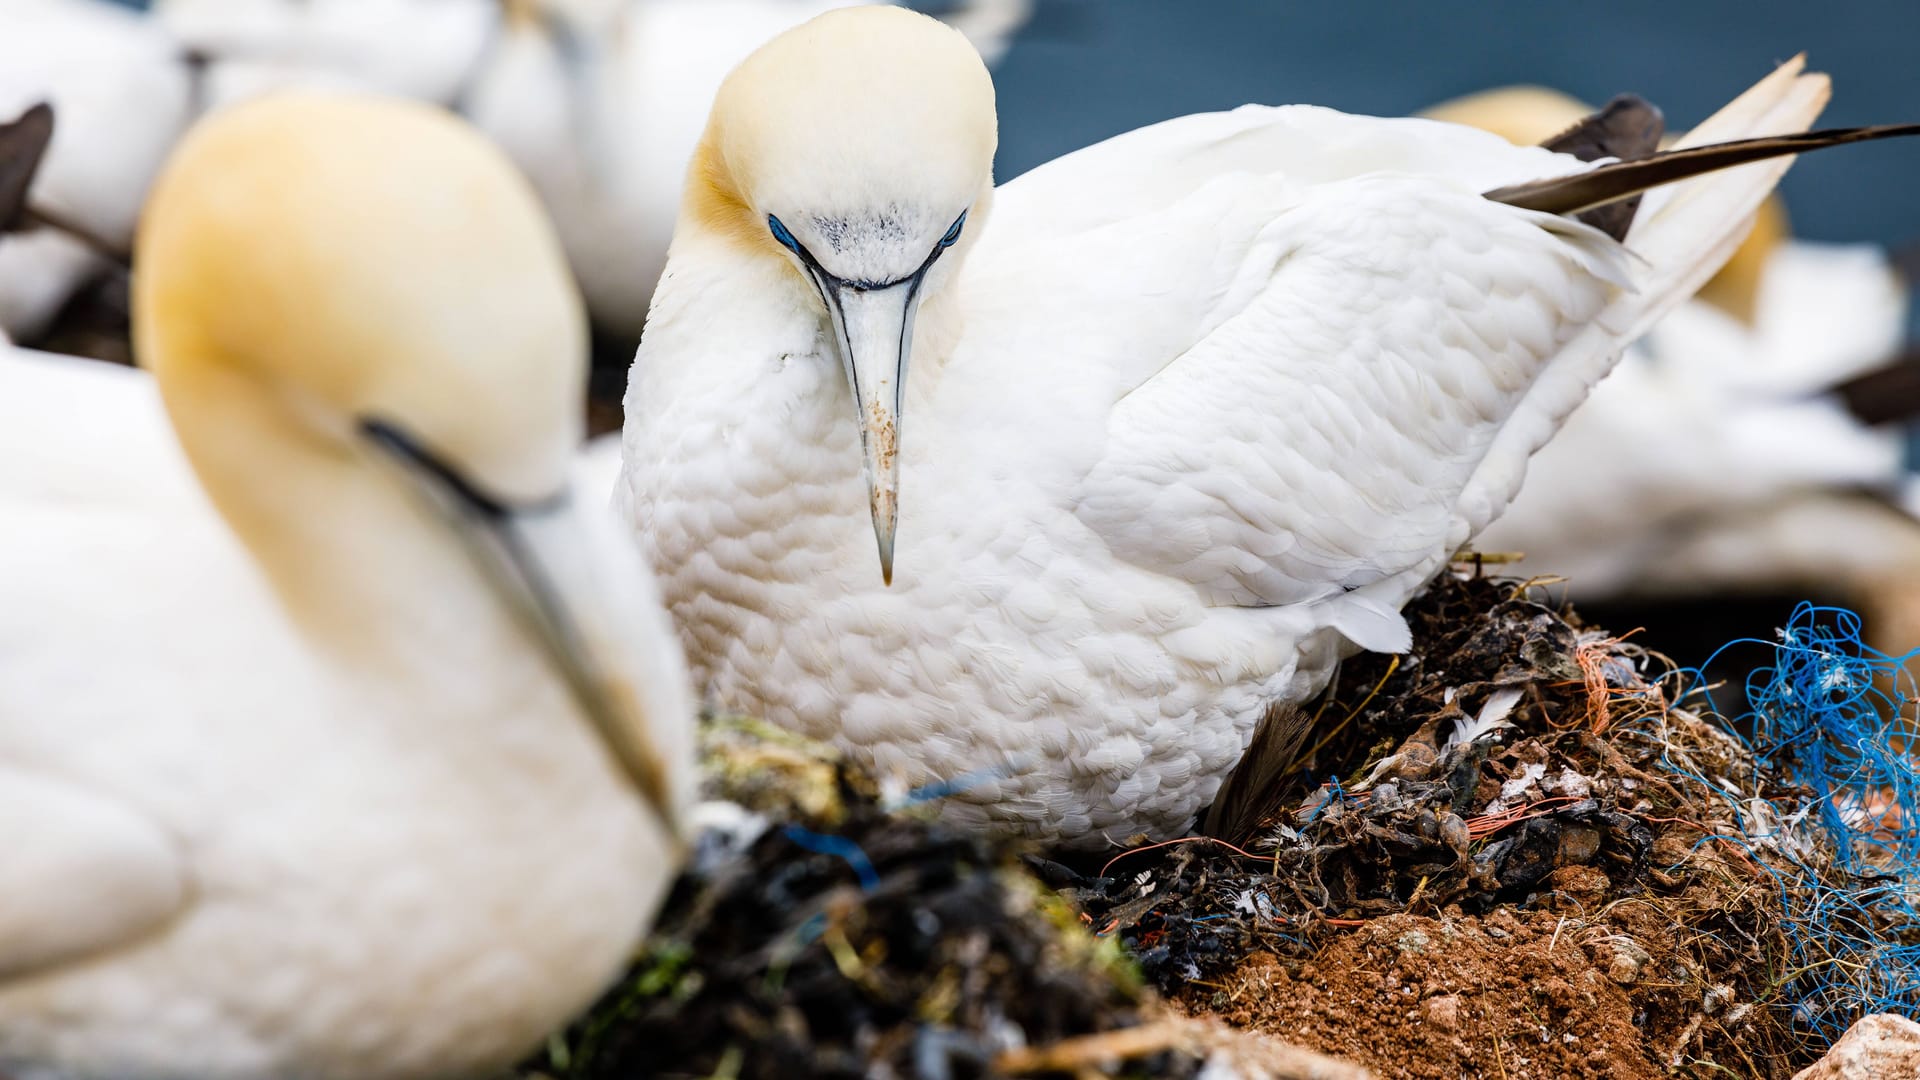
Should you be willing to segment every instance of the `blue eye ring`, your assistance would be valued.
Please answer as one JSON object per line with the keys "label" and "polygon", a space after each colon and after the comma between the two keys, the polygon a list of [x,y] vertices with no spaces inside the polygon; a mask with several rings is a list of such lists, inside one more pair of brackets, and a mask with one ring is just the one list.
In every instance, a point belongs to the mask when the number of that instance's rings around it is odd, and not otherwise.
{"label": "blue eye ring", "polygon": [[952,246],[960,236],[967,217],[967,211],[962,211],[939,242],[938,248],[946,248]]}
{"label": "blue eye ring", "polygon": [[796,255],[803,255],[801,246],[776,215],[769,214],[767,219],[770,230],[776,241]]}

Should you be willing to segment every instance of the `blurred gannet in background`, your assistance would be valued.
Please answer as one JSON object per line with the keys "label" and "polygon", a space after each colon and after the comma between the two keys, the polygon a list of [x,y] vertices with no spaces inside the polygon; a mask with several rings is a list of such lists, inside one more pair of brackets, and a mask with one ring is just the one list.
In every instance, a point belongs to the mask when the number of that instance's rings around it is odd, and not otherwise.
{"label": "blurred gannet in background", "polygon": [[191,133],[161,178],[140,230],[135,309],[143,371],[13,352],[0,360],[0,769],[0,1072],[13,1077],[410,1077],[487,1074],[508,1065],[590,1000],[623,965],[675,872],[678,823],[691,786],[691,702],[673,635],[625,530],[591,499],[568,490],[586,348],[582,307],[533,193],[496,149],[437,109],[355,98],[296,95],[228,110]]}
{"label": "blurred gannet in background", "polygon": [[[1849,412],[1847,397],[1827,392],[1869,374],[1898,352],[1904,341],[1909,286],[1880,247],[1793,241],[1777,195],[1726,268],[1694,300],[1680,306],[1631,349],[1530,465],[1527,482],[1506,513],[1475,540],[1481,550],[1524,552],[1527,572],[1566,576],[1569,593],[1586,602],[1619,596],[1686,597],[1738,591],[1808,593],[1842,601],[1863,611],[1877,645],[1897,654],[1916,644],[1915,596],[1920,587],[1920,528],[1899,428],[1870,426]],[[1511,86],[1447,102],[1428,114],[1492,130],[1518,144],[1532,144],[1581,119],[1588,107],[1549,89]]]}
{"label": "blurred gannet in background", "polygon": [[506,6],[565,2],[561,0],[152,0],[152,18],[204,67],[197,88],[201,109],[217,108],[283,89],[341,88],[455,105],[483,63]]}
{"label": "blurred gannet in background", "polygon": [[[1303,105],[1184,117],[1116,137],[994,188],[995,108],[987,69],[959,35],[905,11],[856,9],[818,18],[755,52],[723,85],[693,164],[667,271],[631,375],[622,499],[648,547],[702,690],[712,702],[831,739],[906,782],[956,781],[952,819],[1085,842],[1182,830],[1212,797],[1267,713],[1319,692],[1343,653],[1404,650],[1410,633],[1398,609],[1512,498],[1529,457],[1631,340],[1717,270],[1782,172],[1785,158],[1648,195],[1628,246],[1567,216],[1696,167],[1732,164],[1727,147],[1602,168],[1453,124],[1360,117]],[[1803,130],[1827,100],[1828,83],[1788,63],[1694,132],[1690,144]],[[1754,153],[1827,142],[1767,138]]]}
{"label": "blurred gannet in background", "polygon": [[139,14],[101,0],[6,0],[0,15],[0,123],[13,121],[31,106],[52,103],[59,119],[27,204],[36,217],[0,237],[0,328],[16,340],[30,341],[41,335],[73,292],[113,269],[114,258],[129,251],[138,211],[155,173],[190,119],[191,78],[175,44],[159,26]]}
{"label": "blurred gannet in background", "polygon": [[[714,90],[731,68],[769,37],[849,0],[156,0],[155,17],[211,61],[206,81],[209,102],[224,103],[289,85],[347,85],[432,100],[457,108],[506,149],[533,181],[558,229],[597,328],[629,342],[637,340],[671,237],[687,160],[698,140]],[[1032,0],[967,0],[942,15],[990,52],[998,52],[1026,18]]]}

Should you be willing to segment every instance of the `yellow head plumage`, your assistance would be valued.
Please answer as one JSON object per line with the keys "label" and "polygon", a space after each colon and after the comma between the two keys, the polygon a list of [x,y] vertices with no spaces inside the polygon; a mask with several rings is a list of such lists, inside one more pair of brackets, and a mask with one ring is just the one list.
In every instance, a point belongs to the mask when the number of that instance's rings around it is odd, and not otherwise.
{"label": "yellow head plumage", "polygon": [[[173,412],[185,399],[245,387],[249,399],[279,410],[277,429],[301,433],[313,447],[345,457],[354,452],[352,425],[370,417],[395,421],[499,496],[538,497],[559,488],[580,435],[579,402],[584,380],[585,321],[559,245],[529,185],[497,149],[455,117],[430,106],[355,96],[302,94],[270,98],[217,112],[187,135],[155,185],[138,234],[134,296],[136,346],[141,362],[153,370]],[[201,445],[229,445],[181,429],[190,455]]]}
{"label": "yellow head plumage", "polygon": [[721,85],[689,173],[687,209],[699,223],[778,255],[783,254],[768,233],[767,214],[780,215],[805,242],[815,219],[852,219],[888,210],[916,264],[957,213],[991,190],[991,165],[998,138],[993,84],[980,57],[963,35],[935,19],[899,7],[873,6],[831,11],[775,38],[743,61]]}

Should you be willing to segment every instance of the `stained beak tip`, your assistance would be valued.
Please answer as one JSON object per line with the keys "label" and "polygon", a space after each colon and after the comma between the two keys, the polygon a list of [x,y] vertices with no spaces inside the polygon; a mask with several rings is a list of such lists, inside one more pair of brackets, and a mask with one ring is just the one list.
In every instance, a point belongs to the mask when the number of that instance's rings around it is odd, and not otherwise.
{"label": "stained beak tip", "polygon": [[894,553],[893,537],[889,534],[879,537],[879,556],[883,580],[883,584],[890,587],[893,575]]}

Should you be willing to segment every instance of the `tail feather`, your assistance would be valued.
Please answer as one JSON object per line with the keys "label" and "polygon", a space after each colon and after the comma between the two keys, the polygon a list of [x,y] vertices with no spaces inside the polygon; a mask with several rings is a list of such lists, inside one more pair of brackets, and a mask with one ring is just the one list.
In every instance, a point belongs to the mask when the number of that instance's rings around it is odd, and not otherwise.
{"label": "tail feather", "polygon": [[1920,284],[1920,241],[1912,241],[1895,248],[1890,255],[1891,263],[1910,286]]}
{"label": "tail feather", "polygon": [[1638,160],[1613,162],[1585,172],[1501,188],[1486,193],[1487,198],[1529,209],[1561,214],[1587,212],[1633,198],[1654,187],[1745,164],[1857,142],[1920,135],[1920,123],[1825,130],[1755,138],[1664,152]]}
{"label": "tail feather", "polygon": [[1301,753],[1315,717],[1292,705],[1272,704],[1258,726],[1243,756],[1223,783],[1202,821],[1201,830],[1204,835],[1237,842],[1253,835],[1262,824],[1282,809],[1292,792],[1283,783],[1301,762]]}
{"label": "tail feather", "polygon": [[[1635,273],[1640,293],[1624,304],[1632,318],[1623,340],[1637,339],[1670,310],[1697,291],[1721,267],[1749,232],[1754,216],[1791,164],[1792,156],[1774,156],[1742,167],[1712,172],[1649,196],[1626,243],[1646,264]],[[1831,83],[1824,74],[1801,74],[1805,59],[1796,57],[1690,132],[1670,153],[1677,153],[1737,140],[1793,135],[1809,128],[1831,97]],[[1655,158],[1626,164],[1640,167]]]}
{"label": "tail feather", "polygon": [[[1630,282],[1598,317],[1569,341],[1536,380],[1496,436],[1458,504],[1466,540],[1501,513],[1518,490],[1529,457],[1553,435],[1594,384],[1610,370],[1625,344],[1639,337],[1694,292],[1721,267],[1745,236],[1757,211],[1790,163],[1792,157],[1776,157],[1658,189],[1646,196],[1625,244],[1637,257],[1628,268]],[[1792,134],[1808,129],[1831,94],[1825,75],[1802,74],[1803,58],[1794,58],[1746,91],[1676,144],[1682,149],[1735,140]]]}

